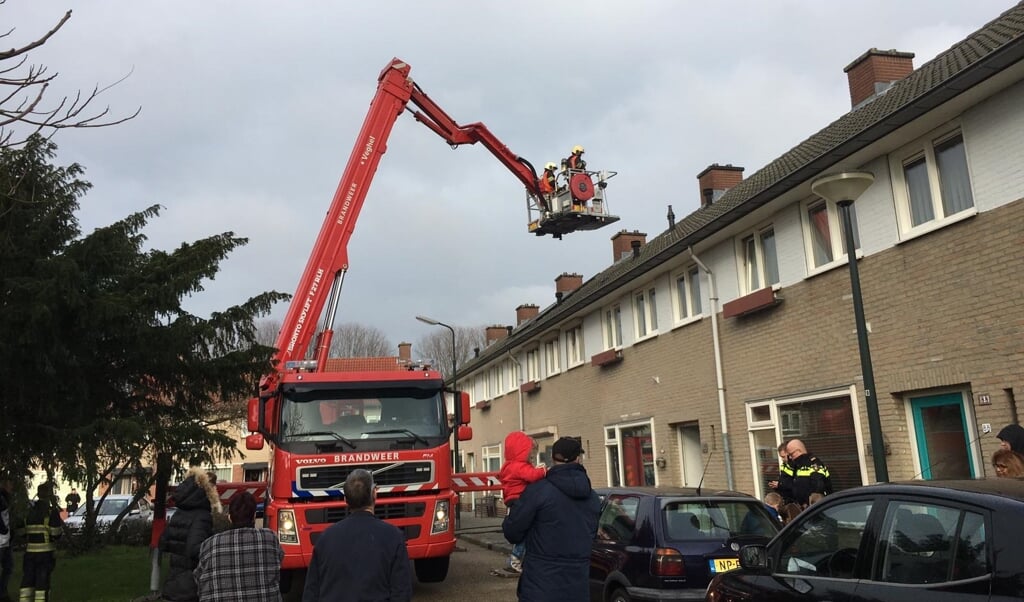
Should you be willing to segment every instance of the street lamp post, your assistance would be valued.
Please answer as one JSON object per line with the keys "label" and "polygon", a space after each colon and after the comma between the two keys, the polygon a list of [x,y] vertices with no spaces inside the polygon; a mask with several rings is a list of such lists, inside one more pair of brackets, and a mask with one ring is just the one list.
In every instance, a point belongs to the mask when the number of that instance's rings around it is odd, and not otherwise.
{"label": "street lamp post", "polygon": [[845,172],[819,178],[811,184],[812,192],[821,197],[834,202],[838,206],[842,223],[851,282],[851,289],[858,342],[874,467],[876,482],[888,482],[887,466],[869,345],[859,275],[851,212],[852,203],[875,181],[873,174],[866,172]]}
{"label": "street lamp post", "polygon": [[[453,446],[455,473],[461,473],[461,461],[459,447],[458,429],[462,423],[461,404],[458,398],[457,379],[457,357],[455,328],[438,320],[424,316],[416,316],[417,320],[433,326],[441,326],[448,329],[451,334],[452,376],[453,407],[455,418],[455,427],[453,431]],[[460,528],[461,518],[461,501],[455,507],[455,520],[456,528]]]}

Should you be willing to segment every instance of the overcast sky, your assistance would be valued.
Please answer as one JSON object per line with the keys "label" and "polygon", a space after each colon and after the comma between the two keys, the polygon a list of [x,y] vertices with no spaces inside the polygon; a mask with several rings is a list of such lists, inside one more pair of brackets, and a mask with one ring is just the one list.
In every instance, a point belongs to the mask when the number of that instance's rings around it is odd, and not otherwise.
{"label": "overcast sky", "polygon": [[617,2],[455,1],[352,2],[69,0],[8,0],[0,9],[0,30],[15,29],[0,45],[15,48],[35,39],[73,8],[72,20],[43,47],[32,52],[29,61],[61,74],[50,90],[51,100],[131,75],[100,98],[118,116],[143,108],[139,118],[114,128],[61,132],[56,138],[62,163],[80,162],[94,187],[83,200],[79,218],[86,233],[157,203],[165,208],[146,230],[151,246],[164,249],[229,230],[251,242],[221,263],[221,273],[185,306],[203,317],[270,289],[293,294],[382,71],[394,56],[411,64],[413,80],[459,123],[483,122],[509,147],[538,167],[584,145],[589,168],[618,171],[607,190],[609,209],[622,220],[604,229],[567,235],[562,241],[528,234],[525,194],[518,180],[479,145],[453,149],[406,113],[396,124],[349,246],[350,263],[337,320],[378,327],[392,342],[415,342],[432,328],[413,319],[420,313],[454,325],[515,324],[515,307],[526,302],[545,307],[554,301],[554,278],[571,271],[589,279],[612,263],[610,237],[620,229],[641,230],[651,239],[666,230],[669,203],[679,220],[700,205],[696,174],[712,163],[740,165],[751,174],[850,109],[844,67],[870,47],[915,52],[918,67],[1013,5],[1009,0],[692,2],[678,0]]}

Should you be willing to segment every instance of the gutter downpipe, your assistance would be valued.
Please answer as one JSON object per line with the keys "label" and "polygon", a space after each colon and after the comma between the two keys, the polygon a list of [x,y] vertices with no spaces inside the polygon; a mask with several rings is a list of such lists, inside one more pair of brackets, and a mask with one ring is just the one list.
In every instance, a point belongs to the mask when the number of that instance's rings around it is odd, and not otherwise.
{"label": "gutter downpipe", "polygon": [[506,351],[509,358],[516,363],[519,376],[518,397],[518,406],[519,428],[520,431],[524,431],[525,427],[524,411],[522,387],[523,381],[523,374],[521,362],[511,353],[511,349]]}
{"label": "gutter downpipe", "polygon": [[711,319],[716,376],[724,456],[728,489],[735,490],[732,464],[732,458],[727,419],[723,366],[719,335],[719,329],[717,316],[718,312],[718,300],[717,289],[713,272],[701,261],[691,246],[687,248],[691,256],[700,269],[706,273],[709,283],[709,299],[711,303]]}

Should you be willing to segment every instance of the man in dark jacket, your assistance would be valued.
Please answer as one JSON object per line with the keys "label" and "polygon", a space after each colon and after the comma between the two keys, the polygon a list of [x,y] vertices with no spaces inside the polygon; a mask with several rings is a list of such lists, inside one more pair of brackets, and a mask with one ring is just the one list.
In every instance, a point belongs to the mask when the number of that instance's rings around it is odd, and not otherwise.
{"label": "man in dark jacket", "polygon": [[589,600],[589,575],[591,546],[597,530],[600,502],[579,459],[583,449],[578,438],[564,437],[556,441],[552,449],[553,466],[549,468],[546,478],[529,485],[501,525],[506,539],[514,543],[525,541],[528,550],[517,590],[519,600],[526,602],[581,602]]}
{"label": "man in dark jacket", "polygon": [[374,515],[375,489],[371,473],[364,469],[355,469],[347,477],[342,487],[349,512],[347,517],[325,530],[317,541],[306,577],[302,601],[307,602],[366,602],[379,601],[406,602],[412,599],[412,580],[404,534],[398,528],[379,519]]}
{"label": "man in dark jacket", "polygon": [[222,512],[216,488],[210,483],[206,470],[192,468],[185,479],[176,489],[173,495],[176,509],[160,539],[159,549],[169,556],[169,571],[161,592],[163,600],[174,602],[197,602],[199,598],[193,571],[198,566],[201,544],[213,534],[212,512]]}
{"label": "man in dark jacket", "polygon": [[829,470],[826,464],[815,456],[811,455],[802,441],[798,439],[791,439],[787,445],[787,451],[790,465],[794,473],[792,484],[792,493],[794,502],[805,508],[809,505],[810,494],[815,492],[825,495],[832,493],[832,487]]}

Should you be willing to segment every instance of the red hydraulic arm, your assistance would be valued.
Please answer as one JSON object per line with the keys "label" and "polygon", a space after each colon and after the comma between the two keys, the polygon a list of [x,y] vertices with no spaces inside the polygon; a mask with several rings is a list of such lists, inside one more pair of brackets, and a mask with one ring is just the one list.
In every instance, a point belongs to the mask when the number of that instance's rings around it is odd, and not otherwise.
{"label": "red hydraulic arm", "polygon": [[[288,363],[303,360],[313,339],[317,337],[315,354],[317,371],[325,366],[333,332],[333,322],[344,274],[348,267],[347,248],[359,214],[382,155],[386,152],[387,141],[394,124],[410,100],[421,109],[414,117],[454,146],[480,142],[520,179],[531,195],[541,196],[536,173],[527,161],[513,153],[481,123],[459,126],[442,110],[409,78],[410,65],[396,58],[380,73],[377,89],[306,266],[286,315],[276,344],[275,373],[264,377],[260,387],[265,391],[274,390],[279,372],[293,369]],[[318,336],[315,331],[326,304],[328,308],[324,329]]]}

